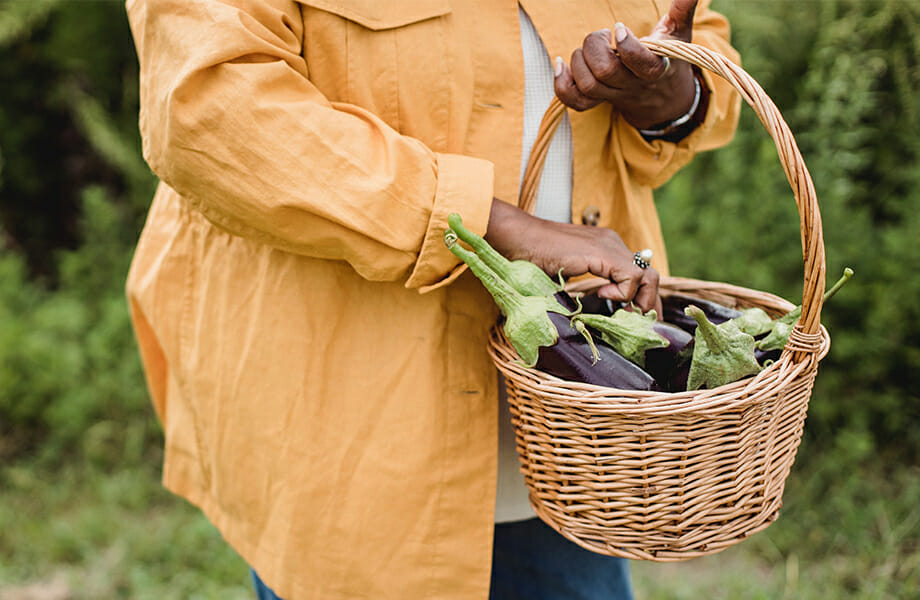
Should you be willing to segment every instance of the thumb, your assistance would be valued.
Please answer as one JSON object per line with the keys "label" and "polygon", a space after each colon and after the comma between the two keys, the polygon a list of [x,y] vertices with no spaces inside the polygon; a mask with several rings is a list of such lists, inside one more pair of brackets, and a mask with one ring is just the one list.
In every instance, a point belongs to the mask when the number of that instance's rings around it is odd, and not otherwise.
{"label": "thumb", "polygon": [[663,16],[654,29],[650,37],[657,38],[667,38],[678,39],[687,42],[692,41],[693,20],[698,0],[672,0],[667,14]]}

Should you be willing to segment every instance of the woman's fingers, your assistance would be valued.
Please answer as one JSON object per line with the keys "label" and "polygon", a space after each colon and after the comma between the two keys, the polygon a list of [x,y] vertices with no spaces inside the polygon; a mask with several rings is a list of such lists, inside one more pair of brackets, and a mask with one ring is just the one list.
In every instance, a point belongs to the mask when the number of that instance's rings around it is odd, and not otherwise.
{"label": "woman's fingers", "polygon": [[641,43],[638,38],[621,23],[616,23],[615,30],[616,48],[619,59],[632,75],[644,81],[656,81],[666,74],[670,66],[670,61],[658,56]]}
{"label": "woman's fingers", "polygon": [[554,83],[556,95],[567,106],[579,111],[589,109],[603,102],[614,102],[622,88],[628,88],[636,78],[624,65],[611,46],[612,35],[609,30],[602,30],[588,35],[585,39],[583,47],[576,49],[571,56],[570,65],[566,65],[560,58],[556,58],[556,75]]}
{"label": "woman's fingers", "polygon": [[660,274],[655,270],[650,267],[644,270],[643,279],[635,297],[634,302],[644,313],[654,309],[660,319],[662,315],[662,306],[659,291]]}
{"label": "woman's fingers", "polygon": [[556,95],[564,105],[577,111],[583,111],[592,108],[604,100],[590,98],[581,91],[578,86],[571,68],[560,57],[556,59],[555,68],[554,90]]}
{"label": "woman's fingers", "polygon": [[654,309],[658,315],[662,315],[659,291],[659,273],[651,268],[647,268],[645,273],[637,277],[630,277],[612,280],[611,284],[600,287],[597,291],[599,297],[611,300],[616,303],[634,304],[644,313]]}
{"label": "woman's fingers", "polygon": [[613,39],[612,34],[609,28],[589,34],[585,39],[582,48],[582,58],[588,72],[600,83],[609,88],[619,88],[623,83],[622,79],[631,75],[625,70],[612,45]]}
{"label": "woman's fingers", "polygon": [[[567,106],[579,111],[591,108],[602,102],[609,102],[621,108],[629,108],[630,104],[643,103],[647,92],[646,86],[659,80],[668,72],[670,63],[650,51],[624,25],[617,23],[614,34],[605,29],[589,34],[585,39],[582,47],[573,52],[569,65],[557,57],[555,67],[556,76],[554,83],[556,95]],[[616,35],[616,50],[610,45]]]}
{"label": "woman's fingers", "polygon": [[698,0],[673,0],[668,11],[655,26],[649,37],[657,39],[664,38],[671,38],[688,42],[692,41],[693,21]]}
{"label": "woman's fingers", "polygon": [[575,276],[589,273],[610,280],[610,284],[601,288],[598,293],[603,297],[619,302],[633,302],[644,311],[657,307],[659,274],[652,268],[641,269],[634,261],[634,252],[627,247],[617,233],[610,229],[550,222],[534,218],[527,229],[519,229],[515,241],[517,247],[515,255],[535,263],[548,273],[555,274],[561,270],[565,276]]}
{"label": "woman's fingers", "polygon": [[579,48],[573,53],[571,63],[571,69],[575,83],[581,94],[588,98],[599,102],[606,100],[614,95],[615,91],[603,81],[599,79],[592,69],[589,65],[583,48]]}

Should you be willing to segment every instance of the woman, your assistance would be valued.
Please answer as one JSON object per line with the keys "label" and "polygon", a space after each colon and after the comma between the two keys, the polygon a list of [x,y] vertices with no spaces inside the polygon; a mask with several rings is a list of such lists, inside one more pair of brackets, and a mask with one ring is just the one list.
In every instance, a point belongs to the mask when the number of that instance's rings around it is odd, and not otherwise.
{"label": "woman", "polygon": [[[692,0],[573,2],[565,9],[550,1],[354,0],[128,0],[128,11],[141,65],[141,124],[145,158],[161,180],[128,279],[128,298],[153,402],[165,431],[164,485],[199,506],[258,575],[257,588],[284,598],[471,598],[546,597],[588,598],[630,595],[626,561],[578,553],[533,518],[514,467],[513,447],[499,448],[499,381],[484,348],[496,308],[481,286],[443,245],[442,235],[451,211],[508,257],[530,259],[551,273],[591,273],[611,280],[599,294],[653,309],[666,258],[651,192],[701,150],[727,143],[735,128],[739,102],[726,83],[650,54],[635,35],[692,40],[732,55],[725,19]],[[534,218],[515,208],[521,170],[540,117],[554,91],[572,109],[552,145]],[[644,247],[653,250],[654,269],[633,256]]]}

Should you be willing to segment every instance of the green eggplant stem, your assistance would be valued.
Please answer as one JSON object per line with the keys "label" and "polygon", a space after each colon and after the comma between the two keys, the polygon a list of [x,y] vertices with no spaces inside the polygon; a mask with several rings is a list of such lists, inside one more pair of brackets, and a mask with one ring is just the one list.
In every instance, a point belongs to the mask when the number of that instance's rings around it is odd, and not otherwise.
{"label": "green eggplant stem", "polygon": [[474,252],[462,247],[458,242],[459,236],[451,229],[447,229],[444,234],[444,243],[450,251],[465,262],[491,295],[505,317],[503,328],[506,336],[519,355],[523,364],[528,367],[536,366],[539,356],[539,348],[551,346],[558,341],[558,331],[547,313],[554,312],[568,316],[574,314],[564,307],[551,295],[530,296],[522,294],[495,272]]}
{"label": "green eggplant stem", "polygon": [[471,252],[457,243],[459,235],[451,228],[446,230],[444,236],[445,246],[456,256],[465,262],[490,293],[501,310],[503,314],[507,315],[509,311],[520,306],[519,292],[507,283],[482,260],[476,252]]}
{"label": "green eggplant stem", "polygon": [[[775,320],[771,329],[768,334],[757,342],[757,348],[764,351],[777,350],[782,349],[787,343],[794,325],[801,316],[802,307],[799,304],[796,308]],[[842,276],[831,288],[826,291],[823,297],[823,301],[826,302],[851,278],[854,272],[851,268],[847,267]]]}
{"label": "green eggplant stem", "polygon": [[844,270],[843,275],[838,280],[823,296],[823,301],[825,302],[831,298],[854,274],[854,270],[847,266]]}
{"label": "green eggplant stem", "polygon": [[[591,334],[583,322],[576,317],[574,317],[570,322],[570,326],[583,336],[589,347],[592,354],[592,365],[597,363],[600,358],[596,345]],[[579,304],[579,312],[580,310],[580,302]]]}
{"label": "green eggplant stem", "polygon": [[[854,270],[847,266],[844,270],[843,275],[836,281],[834,285],[823,294],[822,304],[825,303],[835,295],[839,289],[854,275]],[[785,315],[784,319],[788,321],[793,321],[799,318],[803,307],[800,305]]]}
{"label": "green eggplant stem", "polygon": [[645,354],[649,349],[667,347],[670,343],[653,329],[657,316],[654,310],[644,314],[623,309],[619,309],[610,316],[598,314],[580,314],[573,318],[600,332],[602,340],[627,359],[641,367],[645,368]]}
{"label": "green eggplant stem", "polygon": [[689,305],[684,312],[693,318],[698,323],[697,332],[705,341],[708,347],[715,352],[724,352],[726,345],[723,338],[716,333],[716,326],[706,318],[704,311],[695,305]]}
{"label": "green eggplant stem", "polygon": [[521,293],[528,296],[542,296],[555,294],[563,289],[562,284],[557,284],[541,269],[533,263],[523,260],[510,261],[498,252],[482,237],[466,229],[459,214],[451,213],[448,217],[448,223],[450,230],[454,231],[460,240],[468,244],[479,257],[495,274]]}

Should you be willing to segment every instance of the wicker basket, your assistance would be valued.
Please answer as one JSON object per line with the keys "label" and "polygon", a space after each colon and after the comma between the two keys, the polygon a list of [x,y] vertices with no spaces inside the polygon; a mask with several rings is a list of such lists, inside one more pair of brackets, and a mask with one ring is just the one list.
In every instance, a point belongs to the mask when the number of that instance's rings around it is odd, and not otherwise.
{"label": "wicker basket", "polygon": [[[717,552],[767,527],[777,516],[785,483],[801,438],[808,403],[819,362],[829,349],[829,336],[819,322],[824,286],[824,252],[820,216],[812,183],[790,131],[770,99],[747,73],[720,55],[693,44],[669,41],[646,43],[655,53],[695,64],[727,79],[754,109],[774,141],[800,211],[804,263],[803,314],[779,360],[754,377],[713,389],[673,393],[624,391],[561,380],[537,370],[523,367],[497,324],[492,330],[489,353],[506,380],[519,457],[532,505],[538,516],[568,539],[594,552],[628,558],[661,561],[683,560]],[[726,284],[673,277],[661,279],[661,295],[679,292],[740,307],[758,306],[775,315],[792,309],[792,303],[767,293]],[[547,145],[565,109],[556,100],[547,112],[522,187],[521,206],[531,211]]]}

